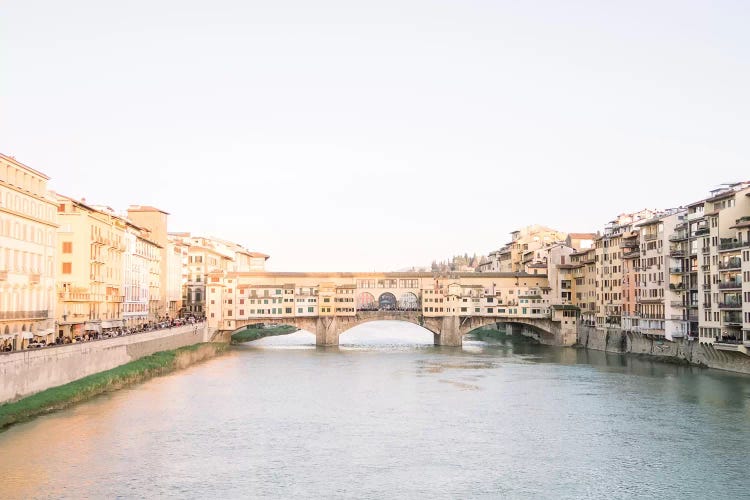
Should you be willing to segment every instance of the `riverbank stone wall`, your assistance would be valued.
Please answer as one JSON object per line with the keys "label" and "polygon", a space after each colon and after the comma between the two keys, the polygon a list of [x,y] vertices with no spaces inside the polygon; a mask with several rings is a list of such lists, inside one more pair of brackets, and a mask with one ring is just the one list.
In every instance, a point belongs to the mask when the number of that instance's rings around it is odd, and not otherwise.
{"label": "riverbank stone wall", "polygon": [[627,332],[617,328],[601,329],[579,325],[578,336],[578,346],[588,349],[616,353],[627,353],[654,356],[668,361],[685,363],[728,371],[750,374],[750,357],[740,352],[733,352],[719,351],[709,344],[702,344],[695,340],[677,339],[671,341],[643,335],[637,332]]}
{"label": "riverbank stone wall", "polygon": [[101,372],[154,353],[208,341],[208,331],[205,323],[198,325],[190,325],[121,337],[38,349],[21,351],[0,355],[0,403],[17,400],[43,390],[65,384],[92,374]]}

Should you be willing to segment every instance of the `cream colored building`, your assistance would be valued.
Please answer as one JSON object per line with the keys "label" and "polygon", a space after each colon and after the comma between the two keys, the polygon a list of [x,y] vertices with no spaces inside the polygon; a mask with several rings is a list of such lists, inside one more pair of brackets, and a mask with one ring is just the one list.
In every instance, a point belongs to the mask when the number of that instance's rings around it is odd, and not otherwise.
{"label": "cream colored building", "polygon": [[596,284],[597,277],[596,264],[596,251],[594,247],[590,249],[582,250],[570,255],[572,269],[573,287],[573,304],[579,308],[581,324],[587,326],[595,326],[596,322],[596,293],[597,289]]}
{"label": "cream colored building", "polygon": [[110,209],[103,207],[95,207],[74,199],[57,194],[59,228],[58,232],[57,261],[58,270],[57,279],[58,302],[57,306],[58,336],[73,337],[122,325],[123,279],[123,255],[125,251],[125,222]]}
{"label": "cream colored building", "polygon": [[131,205],[127,211],[127,217],[140,227],[148,231],[148,240],[156,244],[159,248],[157,261],[151,263],[149,289],[150,287],[150,317],[156,320],[161,320],[170,315],[169,302],[169,284],[181,279],[181,271],[169,267],[168,248],[169,241],[167,224],[169,213],[153,206],[137,205]]}
{"label": "cream colored building", "polygon": [[48,193],[47,186],[48,177],[8,156],[0,154],[0,347],[9,346],[20,350],[38,337],[50,341],[54,338],[56,302],[55,291],[57,213],[55,199]]}
{"label": "cream colored building", "polygon": [[712,192],[711,197],[690,207],[701,206],[702,210],[696,208],[695,213],[703,214],[701,218],[696,217],[697,223],[691,227],[691,247],[699,257],[696,266],[697,281],[700,291],[697,295],[698,305],[699,341],[714,344],[719,349],[727,351],[739,350],[747,354],[750,346],[750,182],[743,182]]}
{"label": "cream colored building", "polygon": [[265,254],[250,251],[238,244],[216,238],[193,236],[189,233],[169,233],[169,239],[176,245],[183,245],[183,266],[182,270],[183,282],[181,316],[191,315],[202,317],[206,315],[206,277],[212,271],[235,272],[265,271],[265,263],[269,256]]}
{"label": "cream colored building", "polygon": [[688,324],[684,304],[670,300],[670,243],[669,238],[674,232],[675,228],[686,220],[686,211],[682,209],[675,209],[655,216],[637,225],[640,241],[640,265],[636,273],[636,313],[638,320],[635,330],[641,333],[670,340],[687,335]]}
{"label": "cream colored building", "polygon": [[[480,265],[477,269],[480,272],[525,272],[529,264],[536,262],[534,252],[552,244],[565,241],[567,234],[544,226],[534,224],[522,228],[511,233],[511,241],[499,250],[490,253],[488,260]],[[543,270],[537,272],[543,275]]]}
{"label": "cream colored building", "polygon": [[188,246],[181,241],[169,237],[167,255],[168,263],[167,267],[168,271],[167,280],[167,310],[170,318],[175,318],[179,317],[183,308],[183,302],[184,292],[187,281]]}

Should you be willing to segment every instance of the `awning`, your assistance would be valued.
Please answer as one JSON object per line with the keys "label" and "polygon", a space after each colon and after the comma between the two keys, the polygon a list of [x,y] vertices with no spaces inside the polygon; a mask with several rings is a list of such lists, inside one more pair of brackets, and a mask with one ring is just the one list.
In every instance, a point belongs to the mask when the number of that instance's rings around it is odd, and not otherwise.
{"label": "awning", "polygon": [[123,320],[117,319],[119,320],[114,320],[112,321],[113,327],[123,327]]}
{"label": "awning", "polygon": [[95,331],[99,332],[101,331],[101,327],[99,323],[89,323],[87,322],[84,326],[84,330],[87,331]]}
{"label": "awning", "polygon": [[31,339],[33,338],[33,334],[30,332],[22,332],[21,336],[25,339]]}
{"label": "awning", "polygon": [[102,321],[101,323],[101,327],[104,328],[112,328],[113,326],[113,325],[111,321]]}
{"label": "awning", "polygon": [[14,338],[14,335],[8,334],[0,334],[0,340],[8,340]]}

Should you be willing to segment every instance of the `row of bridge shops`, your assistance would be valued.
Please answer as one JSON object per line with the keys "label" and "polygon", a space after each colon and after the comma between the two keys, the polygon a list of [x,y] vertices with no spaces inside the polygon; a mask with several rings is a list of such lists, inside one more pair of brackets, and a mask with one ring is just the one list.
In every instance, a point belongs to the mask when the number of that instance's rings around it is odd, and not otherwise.
{"label": "row of bridge shops", "polygon": [[[527,275],[500,276],[475,274],[452,279],[437,278],[427,273],[418,277],[405,277],[352,279],[348,275],[338,283],[332,280],[315,280],[315,276],[305,274],[302,283],[281,282],[292,273],[266,273],[259,278],[233,273],[212,276],[207,286],[207,318],[210,324],[227,331],[253,319],[279,321],[287,318],[322,317],[348,317],[367,312],[393,312],[416,313],[425,318],[451,316],[497,318],[498,322],[512,318],[547,319],[575,325],[578,317],[578,307],[566,304],[554,304],[545,276]],[[272,280],[280,283],[267,283]]]}

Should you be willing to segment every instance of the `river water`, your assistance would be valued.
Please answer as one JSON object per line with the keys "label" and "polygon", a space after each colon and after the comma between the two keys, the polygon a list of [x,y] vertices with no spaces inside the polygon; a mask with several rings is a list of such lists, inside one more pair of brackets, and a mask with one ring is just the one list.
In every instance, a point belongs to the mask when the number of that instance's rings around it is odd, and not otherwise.
{"label": "river water", "polygon": [[463,348],[431,347],[432,335],[412,325],[388,323],[363,325],[343,334],[339,348],[315,348],[313,335],[303,332],[248,343],[221,357],[14,427],[0,434],[0,497],[7,498],[429,498],[750,498],[750,377],[589,351],[545,347],[518,341],[466,341]]}

